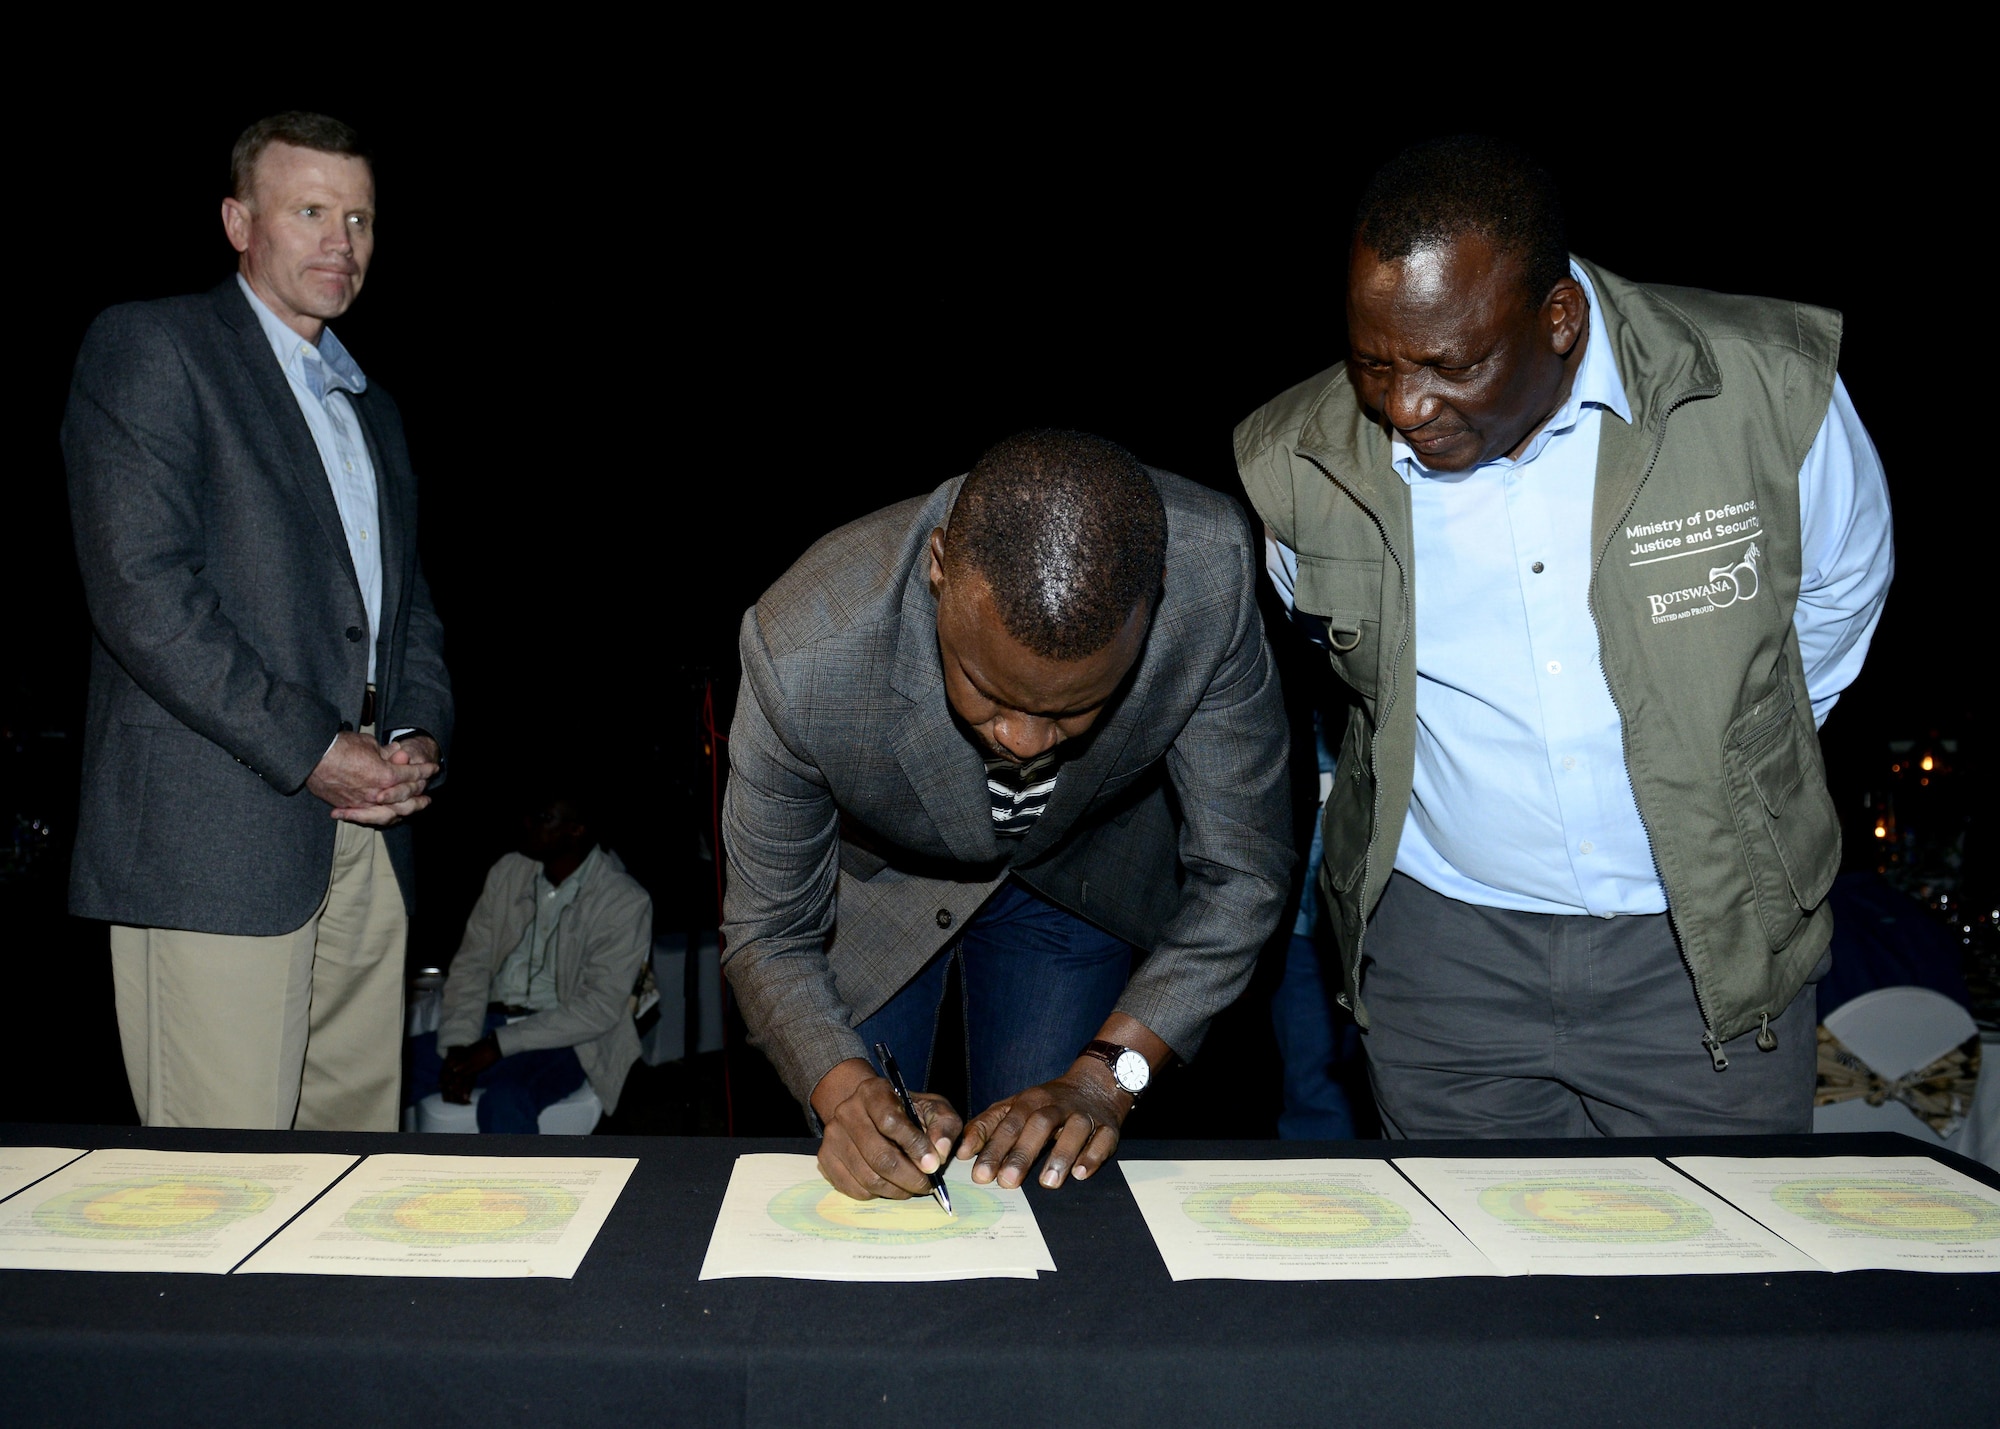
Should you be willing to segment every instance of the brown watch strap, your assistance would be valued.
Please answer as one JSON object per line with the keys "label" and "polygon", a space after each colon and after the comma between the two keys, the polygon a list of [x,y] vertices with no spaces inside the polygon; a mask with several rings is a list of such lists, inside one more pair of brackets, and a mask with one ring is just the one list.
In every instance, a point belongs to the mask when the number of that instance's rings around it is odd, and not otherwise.
{"label": "brown watch strap", "polygon": [[1102,1039],[1094,1039],[1085,1046],[1080,1055],[1088,1056],[1100,1061],[1113,1072],[1114,1087],[1133,1099],[1135,1105],[1146,1089],[1142,1088],[1139,1092],[1131,1091],[1118,1082],[1116,1076],[1116,1062],[1121,1055],[1134,1049]]}

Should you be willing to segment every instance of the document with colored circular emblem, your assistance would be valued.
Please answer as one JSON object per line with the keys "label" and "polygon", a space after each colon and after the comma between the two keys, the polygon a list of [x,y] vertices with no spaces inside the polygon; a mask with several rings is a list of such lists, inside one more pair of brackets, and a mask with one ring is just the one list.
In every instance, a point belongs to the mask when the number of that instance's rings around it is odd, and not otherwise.
{"label": "document with colored circular emblem", "polygon": [[1397,1158],[1393,1164],[1504,1272],[1514,1274],[1619,1275],[1748,1273],[1822,1270],[1820,1265],[1714,1194],[1652,1157],[1571,1158]]}
{"label": "document with colored circular emblem", "polygon": [[227,1273],[355,1163],[354,1155],[315,1153],[270,1155],[109,1149],[89,1152],[0,1204],[0,1268]]}
{"label": "document with colored circular emblem", "polygon": [[1694,1156],[1673,1158],[1674,1163],[1832,1270],[1893,1269],[1933,1272],[2000,1271],[2000,1193],[1928,1157],[1735,1158]]}
{"label": "document with colored circular emblem", "polygon": [[815,1156],[785,1153],[751,1153],[737,1157],[700,1274],[701,1279],[765,1277],[847,1281],[933,1281],[978,1278],[1038,1278],[1039,1271],[1056,1269],[1023,1190],[972,1183],[969,1162],[952,1161],[945,1174],[955,1214],[948,1215],[931,1196],[859,1201],[848,1198],[822,1177]]}
{"label": "document with colored circular emblem", "polygon": [[1313,1280],[1430,1278],[1500,1273],[1426,1200],[1386,1163],[1369,1159],[1159,1161],[1126,1159],[1117,1162],[1173,1279]]}
{"label": "document with colored circular emblem", "polygon": [[239,1273],[287,1273],[465,1278],[573,1277],[637,1163],[635,1158],[387,1155],[373,1155],[243,1265]]}

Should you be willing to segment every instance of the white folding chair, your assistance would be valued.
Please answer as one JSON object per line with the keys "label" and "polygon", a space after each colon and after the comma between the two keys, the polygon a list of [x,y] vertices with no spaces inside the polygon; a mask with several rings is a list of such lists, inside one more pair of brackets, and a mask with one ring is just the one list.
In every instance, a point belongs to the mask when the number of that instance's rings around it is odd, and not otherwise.
{"label": "white folding chair", "polygon": [[[541,1133],[547,1135],[589,1135],[604,1112],[602,1103],[587,1079],[575,1092],[543,1109],[537,1120]],[[406,1116],[406,1129],[425,1133],[476,1134],[479,1130],[476,1119],[476,1105],[484,1093],[484,1088],[474,1088],[470,1104],[447,1103],[440,1093],[434,1093],[415,1104],[413,1118]]]}
{"label": "white folding chair", "polygon": [[[1977,1034],[1977,1025],[1962,1005],[1931,989],[1896,985],[1871,991],[1842,1004],[1822,1019],[1826,1028],[1885,1081],[1893,1081],[1931,1064]],[[1892,1131],[1940,1146],[1948,1143],[1904,1104],[1892,1099],[1877,1107],[1857,1099],[1814,1108],[1814,1132]]]}

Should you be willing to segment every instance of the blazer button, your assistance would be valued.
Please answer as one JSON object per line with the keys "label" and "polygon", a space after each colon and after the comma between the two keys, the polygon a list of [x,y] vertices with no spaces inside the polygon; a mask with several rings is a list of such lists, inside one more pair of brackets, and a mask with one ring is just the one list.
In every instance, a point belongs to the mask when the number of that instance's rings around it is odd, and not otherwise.
{"label": "blazer button", "polygon": [[936,923],[939,929],[948,929],[952,926],[954,921],[953,914],[947,909],[939,909],[936,914]]}
{"label": "blazer button", "polygon": [[359,642],[363,637],[363,630],[358,626],[351,626],[346,629],[345,634],[346,639],[351,642]]}

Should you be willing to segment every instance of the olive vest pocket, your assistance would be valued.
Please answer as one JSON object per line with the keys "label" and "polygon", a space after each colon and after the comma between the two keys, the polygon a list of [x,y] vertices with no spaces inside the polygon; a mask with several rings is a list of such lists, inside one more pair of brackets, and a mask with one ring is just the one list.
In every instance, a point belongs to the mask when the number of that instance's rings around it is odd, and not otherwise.
{"label": "olive vest pocket", "polygon": [[1374,700],[1380,683],[1379,672],[1383,560],[1301,556],[1294,596],[1295,607],[1325,629],[1331,666],[1338,677],[1365,700]]}
{"label": "olive vest pocket", "polygon": [[1332,613],[1324,618],[1329,644],[1329,658],[1335,674],[1355,692],[1371,702],[1375,698],[1379,686],[1380,620],[1349,611]]}
{"label": "olive vest pocket", "polygon": [[1727,791],[1763,926],[1773,952],[1787,946],[1809,913],[1822,902],[1839,868],[1839,830],[1810,722],[1802,718],[1789,674],[1781,665],[1774,689],[1732,721],[1723,741]]}

